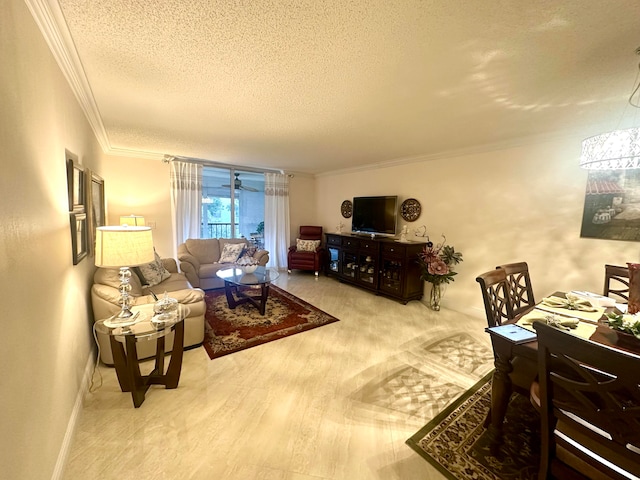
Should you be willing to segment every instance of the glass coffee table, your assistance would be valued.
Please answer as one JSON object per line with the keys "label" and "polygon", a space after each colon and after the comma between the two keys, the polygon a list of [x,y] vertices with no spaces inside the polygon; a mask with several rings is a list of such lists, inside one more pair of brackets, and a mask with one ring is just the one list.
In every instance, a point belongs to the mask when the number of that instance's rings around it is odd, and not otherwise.
{"label": "glass coffee table", "polygon": [[[154,316],[153,304],[147,304],[131,308],[133,312],[137,315],[135,323],[122,326],[113,325],[109,319],[96,321],[95,326],[96,332],[109,335],[116,373],[122,391],[131,393],[134,406],[138,408],[144,401],[146,392],[151,385],[163,385],[168,389],[174,389],[178,387],[182,364],[184,340],[184,320],[190,313],[190,308],[180,304],[176,311],[165,317]],[[156,352],[154,369],[147,375],[142,375],[136,347],[137,342],[156,340]],[[165,347],[165,339],[172,331],[174,335],[169,364],[166,370],[164,365]]]}
{"label": "glass coffee table", "polygon": [[[242,267],[233,267],[220,270],[215,274],[224,281],[225,287],[225,292],[229,308],[234,310],[238,305],[249,303],[255,306],[259,311],[261,315],[264,315],[267,301],[270,283],[278,278],[279,274],[276,269],[259,266],[256,270],[250,273],[245,273]],[[250,294],[254,292],[257,294]]]}

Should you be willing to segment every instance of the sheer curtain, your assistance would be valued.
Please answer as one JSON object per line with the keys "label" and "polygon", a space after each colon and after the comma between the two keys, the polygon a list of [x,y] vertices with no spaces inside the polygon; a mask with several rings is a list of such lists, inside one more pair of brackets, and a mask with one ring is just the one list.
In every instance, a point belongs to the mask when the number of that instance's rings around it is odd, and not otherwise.
{"label": "sheer curtain", "polygon": [[202,165],[194,163],[182,162],[174,160],[170,164],[171,203],[174,237],[174,257],[177,257],[177,246],[189,238],[199,238],[201,229],[202,205]]}
{"label": "sheer curtain", "polygon": [[286,174],[265,173],[265,224],[264,233],[265,249],[269,251],[270,260],[267,266],[279,269],[286,269],[287,265],[287,254],[290,242],[289,225],[289,178]]}

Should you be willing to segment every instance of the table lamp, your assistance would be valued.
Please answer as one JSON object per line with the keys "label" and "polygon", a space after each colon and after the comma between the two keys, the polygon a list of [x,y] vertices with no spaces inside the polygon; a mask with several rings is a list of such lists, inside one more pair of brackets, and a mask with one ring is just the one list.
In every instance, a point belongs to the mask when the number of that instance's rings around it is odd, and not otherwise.
{"label": "table lamp", "polygon": [[101,267],[119,268],[120,285],[119,289],[121,296],[120,301],[121,311],[110,319],[110,323],[125,326],[133,323],[134,316],[130,308],[131,299],[129,293],[132,287],[129,283],[131,275],[130,267],[149,263],[155,260],[151,228],[147,227],[122,225],[124,226],[113,226],[97,227],[96,232],[96,242],[95,265]]}
{"label": "table lamp", "polygon": [[119,225],[140,226],[146,226],[145,220],[144,216],[136,215],[132,215],[125,216],[120,216],[120,220]]}

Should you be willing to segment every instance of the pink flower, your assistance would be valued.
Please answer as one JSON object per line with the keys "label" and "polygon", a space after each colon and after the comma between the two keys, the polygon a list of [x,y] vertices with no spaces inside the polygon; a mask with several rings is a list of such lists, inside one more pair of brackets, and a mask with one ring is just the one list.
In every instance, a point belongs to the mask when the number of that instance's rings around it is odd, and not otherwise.
{"label": "pink flower", "polygon": [[428,273],[432,275],[445,275],[449,273],[449,268],[442,259],[438,258],[434,258],[428,265]]}

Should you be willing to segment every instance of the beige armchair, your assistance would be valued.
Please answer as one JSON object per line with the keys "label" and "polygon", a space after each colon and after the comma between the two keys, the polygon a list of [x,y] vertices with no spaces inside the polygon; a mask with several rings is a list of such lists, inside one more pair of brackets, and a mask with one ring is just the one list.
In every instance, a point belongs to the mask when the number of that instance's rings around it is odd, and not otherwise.
{"label": "beige armchair", "polygon": [[255,248],[245,239],[188,239],[178,246],[177,253],[180,264],[180,270],[184,273],[191,284],[204,290],[220,288],[224,287],[224,281],[215,275],[218,270],[232,266],[235,260],[228,262],[221,262],[221,255],[226,245],[244,244],[245,249],[239,256],[249,255],[261,266],[266,265],[269,259],[269,251]]}
{"label": "beige armchair", "polygon": [[[204,317],[206,309],[204,298],[204,293],[201,289],[192,287],[184,274],[178,272],[176,261],[172,259],[162,259],[162,263],[171,276],[154,286],[143,286],[135,268],[133,268],[130,281],[131,289],[131,307],[155,303],[155,299],[151,293],[152,291],[158,298],[166,291],[168,295],[189,308],[190,312],[185,321],[185,333],[184,344],[185,348],[202,344],[204,337]],[[94,275],[94,282],[91,291],[94,321],[108,318],[120,311],[119,270],[114,268],[98,268]],[[97,334],[100,351],[100,357],[103,363],[113,366],[113,359],[108,335]],[[138,343],[138,355],[140,359],[152,357],[155,353],[156,347],[156,341],[152,341]],[[173,332],[166,340],[166,345],[173,345]]]}

